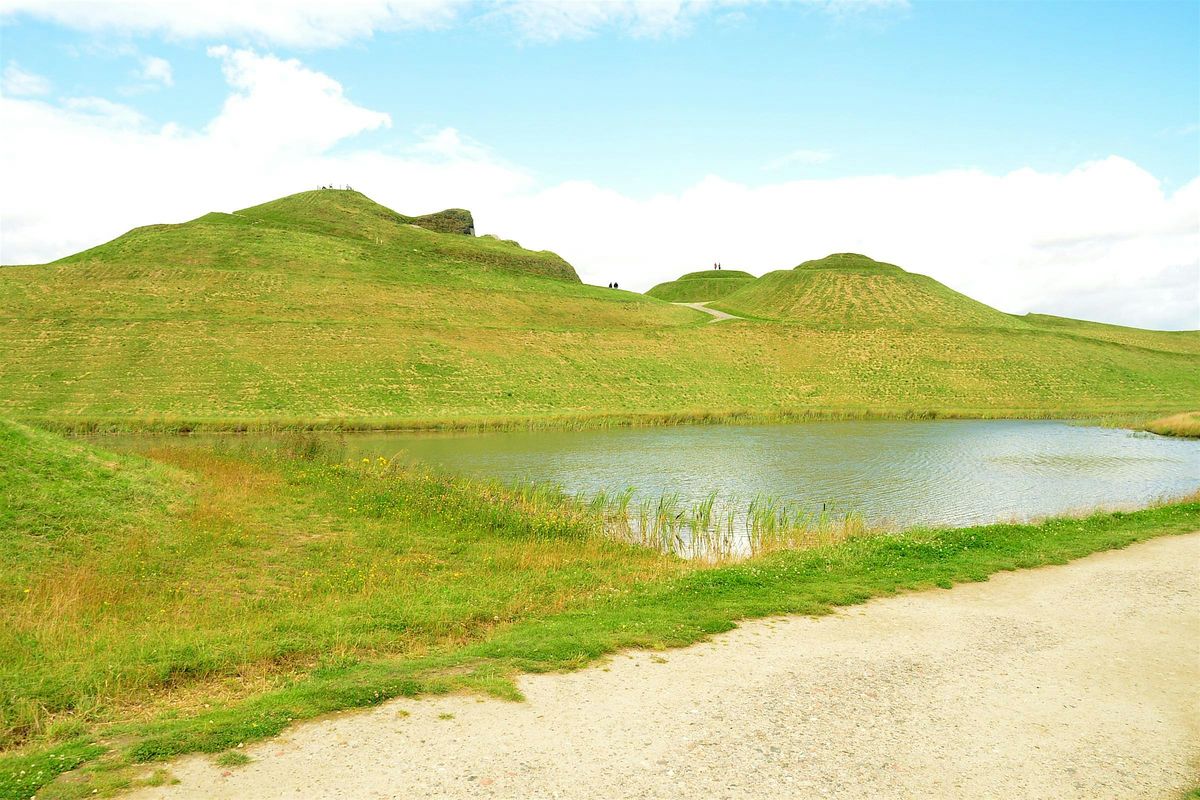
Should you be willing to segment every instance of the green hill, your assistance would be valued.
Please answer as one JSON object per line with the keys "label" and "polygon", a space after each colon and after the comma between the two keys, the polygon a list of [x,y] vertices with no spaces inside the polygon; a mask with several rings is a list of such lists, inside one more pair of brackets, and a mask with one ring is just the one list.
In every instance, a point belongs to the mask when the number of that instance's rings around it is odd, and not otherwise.
{"label": "green hill", "polygon": [[806,262],[793,269],[772,272],[726,296],[718,306],[737,315],[802,322],[812,326],[835,327],[965,327],[1026,328],[1026,323],[956,292],[929,277],[908,272],[894,265],[878,262],[859,254],[841,253]]}
{"label": "green hill", "polygon": [[675,280],[659,284],[647,291],[646,295],[670,302],[694,303],[718,300],[733,292],[754,280],[754,276],[744,271],[724,269],[699,271],[686,274]]}
{"label": "green hill", "polygon": [[[0,415],[80,427],[215,427],[339,425],[383,427],[495,424],[564,424],[609,417],[649,419],[718,418],[742,412],[769,417],[818,414],[1067,415],[1160,415],[1193,407],[1200,390],[1200,334],[1145,331],[1054,318],[1009,316],[965,297],[930,279],[859,256],[836,256],[750,281],[718,304],[748,319],[709,324],[709,316],[652,297],[582,284],[569,264],[553,253],[525,250],[512,241],[463,234],[466,211],[406,218],[353,191],[321,190],[176,225],[151,225],[52,264],[0,268]],[[745,277],[722,270],[706,280],[740,282]]]}
{"label": "green hill", "polygon": [[[406,217],[383,207],[358,192],[346,190],[317,190],[297,194],[229,214],[210,213],[188,223],[140,227],[110,242],[55,262],[59,264],[113,263],[164,264],[191,268],[258,269],[288,265],[328,272],[353,261],[391,260],[394,270],[453,271],[497,270],[541,276],[579,283],[575,270],[555,253],[527,251],[512,243],[488,237],[474,238],[471,212],[453,209],[418,217]],[[434,237],[434,233],[469,234]]]}

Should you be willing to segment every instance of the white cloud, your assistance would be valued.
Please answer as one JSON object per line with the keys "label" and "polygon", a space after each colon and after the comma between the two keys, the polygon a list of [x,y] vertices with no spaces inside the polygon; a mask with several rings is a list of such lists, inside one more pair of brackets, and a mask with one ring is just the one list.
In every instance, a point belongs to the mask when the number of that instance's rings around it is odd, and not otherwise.
{"label": "white cloud", "polygon": [[154,56],[145,56],[141,62],[141,68],[137,76],[144,80],[158,83],[168,87],[172,86],[174,82],[172,66],[166,59]]}
{"label": "white cloud", "polygon": [[221,60],[223,74],[234,91],[226,100],[220,113],[207,128],[207,135],[215,144],[275,158],[322,153],[339,141],[362,132],[392,125],[389,115],[357,106],[345,97],[341,85],[327,75],[307,69],[296,59],[283,60],[271,55],[260,55],[250,50],[233,50],[225,45],[208,49],[210,56]]}
{"label": "white cloud", "polygon": [[487,160],[498,161],[489,149],[452,127],[430,131],[419,143],[410,148],[410,152],[438,157],[445,160],[470,161],[482,162]]}
{"label": "white cloud", "polygon": [[769,161],[762,168],[771,171],[778,170],[791,165],[814,165],[827,162],[833,158],[833,154],[827,151],[810,149],[797,149]]}
{"label": "white cloud", "polygon": [[136,225],[187,220],[211,210],[231,210],[326,183],[348,183],[403,213],[417,214],[455,205],[473,209],[480,230],[499,233],[531,247],[554,249],[576,265],[585,280],[640,289],[716,261],[758,273],[839,251],[858,251],[927,275],[1009,312],[1041,311],[1151,327],[1200,327],[1200,178],[1169,194],[1155,177],[1128,160],[1113,156],[1060,174],[1024,169],[1000,176],[966,169],[912,177],[876,176],[779,182],[754,187],[711,176],[680,192],[637,199],[596,183],[577,181],[545,186],[451,127],[432,132],[418,146],[353,149],[353,136],[391,125],[388,115],[355,104],[336,81],[297,62],[244,50],[214,48],[231,92],[218,114],[200,130],[171,125],[155,129],[133,109],[98,98],[76,98],[59,107],[33,98],[0,97],[0,180],[9,190],[0,195],[3,263],[47,261],[107,240]]}
{"label": "white cloud", "polygon": [[175,39],[214,39],[243,38],[283,45],[314,47],[334,46],[381,31],[413,27],[435,27],[452,20],[462,0],[318,0],[207,0],[191,2],[176,0],[3,0],[0,11],[7,18],[26,16],[81,30],[96,32],[110,31],[138,35],[159,34]]}
{"label": "white cloud", "polygon": [[51,82],[43,76],[23,70],[15,61],[11,61],[5,66],[0,84],[4,95],[17,96],[32,96],[45,95],[51,91]]}
{"label": "white cloud", "polygon": [[[587,37],[607,28],[638,36],[655,36],[685,32],[700,16],[742,6],[760,4],[765,0],[338,0],[191,0],[0,0],[0,15],[6,18],[31,17],[86,31],[110,31],[139,35],[158,34],[177,39],[247,39],[268,44],[310,47],[328,47],[371,36],[376,32],[410,28],[440,28],[462,20],[496,19],[514,26],[524,38],[545,41]],[[907,7],[907,0],[790,0],[795,5],[824,11],[836,16],[867,9]]]}

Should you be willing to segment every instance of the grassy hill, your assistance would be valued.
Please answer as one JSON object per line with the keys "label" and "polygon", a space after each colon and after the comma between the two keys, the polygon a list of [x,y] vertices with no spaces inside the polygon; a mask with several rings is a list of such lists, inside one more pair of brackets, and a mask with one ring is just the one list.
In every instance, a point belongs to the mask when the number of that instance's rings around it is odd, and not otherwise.
{"label": "grassy hill", "polygon": [[212,213],[180,225],[154,225],[138,228],[110,242],[55,262],[61,264],[125,263],[257,270],[289,266],[337,274],[341,265],[359,261],[364,267],[381,266],[398,278],[401,271],[440,271],[443,279],[452,279],[454,271],[473,278],[472,272],[499,271],[554,278],[579,283],[579,277],[568,263],[549,251],[531,252],[497,238],[445,234],[465,234],[474,229],[470,211],[452,209],[419,217],[406,217],[382,206],[352,190],[315,190],[290,196],[229,214]]}
{"label": "grassy hill", "polygon": [[659,284],[647,291],[646,295],[669,302],[693,303],[714,301],[722,298],[754,280],[754,276],[744,271],[743,270],[708,270],[688,273],[673,281]]}
{"label": "grassy hill", "polygon": [[[1068,320],[1005,315],[926,278],[858,256],[838,256],[762,277],[725,296],[717,305],[755,319],[708,324],[708,316],[653,297],[581,284],[572,267],[552,253],[527,251],[513,242],[425,228],[353,191],[321,190],[176,225],[151,225],[53,264],[0,268],[0,415],[76,427],[421,426],[594,422],[598,419],[674,419],[749,414],[767,417],[880,414],[1001,415],[1160,415],[1189,409],[1200,394],[1200,334],[1142,331]],[[444,211],[434,228],[463,215]]]}
{"label": "grassy hill", "polygon": [[893,327],[919,328],[938,327],[1027,328],[1024,322],[956,292],[929,277],[908,272],[897,266],[878,262],[858,254],[842,253],[803,263],[794,269],[771,272],[729,294],[718,304],[722,309],[744,316],[796,321],[812,326],[840,328]]}

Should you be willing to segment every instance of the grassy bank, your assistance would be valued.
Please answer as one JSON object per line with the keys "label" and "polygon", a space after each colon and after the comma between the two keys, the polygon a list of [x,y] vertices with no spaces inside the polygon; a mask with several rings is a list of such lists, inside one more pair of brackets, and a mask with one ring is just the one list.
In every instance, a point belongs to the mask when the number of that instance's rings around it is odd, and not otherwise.
{"label": "grassy bank", "polygon": [[1200,438],[1200,412],[1185,412],[1152,420],[1143,424],[1141,428],[1150,432],[1166,436],[1174,436],[1188,438]]}
{"label": "grassy bank", "polygon": [[[13,417],[22,423],[66,435],[78,436],[150,433],[181,434],[199,433],[364,432],[408,431],[414,432],[570,430],[691,425],[739,425],[780,424],[825,421],[880,420],[1035,419],[1097,420],[1095,409],[1066,407],[1053,410],[1022,408],[961,408],[849,407],[764,410],[740,409],[629,413],[594,413],[452,418],[371,417],[367,418],[209,418],[153,417],[72,418],[57,416]],[[1127,417],[1100,417],[1106,425]]]}
{"label": "grassy bank", "polygon": [[1151,537],[1200,529],[1200,502],[1181,503],[1143,511],[1046,522],[868,536],[716,566],[687,562],[605,537],[597,510],[544,489],[510,490],[384,462],[343,463],[307,437],[291,437],[273,454],[242,449],[235,440],[210,446],[149,444],[141,454],[117,454],[18,425],[1,423],[0,434],[0,543],[5,567],[0,585],[0,699],[6,755],[0,758],[0,797],[67,797],[119,789],[140,776],[138,765],[193,751],[216,752],[278,732],[296,720],[405,695],[470,690],[515,698],[512,678],[520,672],[575,668],[622,647],[677,647],[731,627],[736,619],[778,613],[818,613],[883,594],[985,578],[996,571],[1054,563]]}
{"label": "grassy bank", "polygon": [[1143,431],[1159,435],[1183,438],[1200,438],[1200,412],[1190,411],[1191,412],[1169,413],[1162,415],[1141,415],[1121,414],[1101,416],[1096,418],[1079,417],[1080,421],[1105,427],[1124,428],[1136,431]]}

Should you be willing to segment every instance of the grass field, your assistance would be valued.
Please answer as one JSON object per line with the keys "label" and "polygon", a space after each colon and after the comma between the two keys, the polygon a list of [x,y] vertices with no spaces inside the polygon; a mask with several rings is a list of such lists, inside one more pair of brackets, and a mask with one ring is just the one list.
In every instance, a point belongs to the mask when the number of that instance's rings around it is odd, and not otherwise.
{"label": "grass field", "polygon": [[646,295],[669,302],[693,303],[714,301],[722,298],[755,280],[754,276],[744,271],[743,270],[708,270],[688,273],[673,281],[659,284],[647,291]]}
{"label": "grass field", "polygon": [[513,698],[512,676],[522,670],[574,669],[620,647],[675,647],[726,629],[738,618],[788,612],[815,613],[894,591],[982,579],[998,570],[1054,563],[1144,538],[1200,528],[1200,503],[1189,502],[1133,513],[955,530],[914,531],[894,536],[868,536],[716,566],[682,561],[605,537],[593,509],[548,491],[505,489],[379,461],[349,463],[298,434],[267,453],[238,446],[146,445],[146,452],[118,454],[13,423],[0,423],[0,545],[6,567],[0,589],[0,710],[6,755],[0,757],[0,797],[73,797],[119,789],[142,775],[137,765],[190,751],[218,752],[279,731],[295,720],[400,696],[470,689]]}
{"label": "grass field", "polygon": [[772,273],[748,284],[718,304],[759,319],[708,324],[708,316],[652,297],[580,284],[571,267],[552,253],[526,251],[510,241],[428,230],[354,192],[328,190],[299,194],[232,214],[211,214],[186,224],[150,226],[51,265],[0,268],[0,415],[86,429],[98,425],[124,429],[191,427],[570,425],[669,420],[873,415],[962,416],[1159,416],[1187,409],[1200,393],[1200,334],[1144,331],[1047,317],[1013,317],[970,300],[925,277],[854,259]]}

